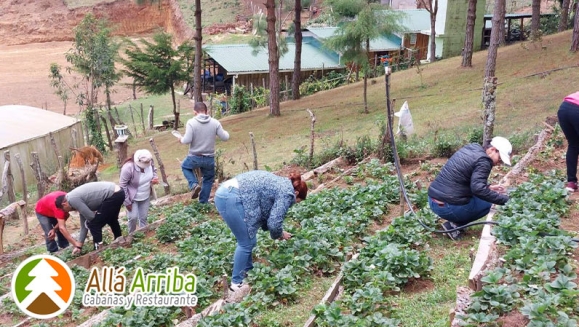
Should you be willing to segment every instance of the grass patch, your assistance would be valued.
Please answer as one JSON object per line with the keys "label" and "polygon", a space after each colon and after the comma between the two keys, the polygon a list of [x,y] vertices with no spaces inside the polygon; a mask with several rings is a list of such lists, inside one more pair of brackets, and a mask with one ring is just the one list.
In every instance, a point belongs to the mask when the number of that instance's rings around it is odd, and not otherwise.
{"label": "grass patch", "polygon": [[[243,12],[243,8],[239,0],[223,0],[217,1],[201,0],[202,16],[202,26],[204,27],[216,24],[232,23],[236,21],[236,14]],[[178,0],[182,12],[186,22],[193,30],[195,27],[195,18],[194,16],[195,6],[193,2],[185,0]]]}
{"label": "grass patch", "polygon": [[256,320],[259,326],[269,326],[275,323],[275,326],[303,326],[304,324],[312,313],[311,310],[319,303],[334,280],[336,276],[330,277],[307,276],[306,287],[297,300],[296,303],[286,306],[282,306],[273,309],[269,309],[257,316]]}
{"label": "grass patch", "polygon": [[434,260],[433,270],[431,275],[434,282],[432,289],[410,294],[405,292],[393,298],[398,309],[396,312],[404,327],[419,326],[447,327],[449,323],[449,311],[456,305],[456,287],[464,286],[470,272],[471,262],[469,256],[469,250],[476,242],[475,238],[461,240],[460,246],[445,237],[434,237],[429,243],[431,248],[429,254]]}

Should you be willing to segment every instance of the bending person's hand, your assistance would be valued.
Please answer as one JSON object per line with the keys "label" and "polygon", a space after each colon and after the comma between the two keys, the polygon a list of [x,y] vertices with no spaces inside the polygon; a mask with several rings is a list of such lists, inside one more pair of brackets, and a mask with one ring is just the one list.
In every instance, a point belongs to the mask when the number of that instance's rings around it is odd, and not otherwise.
{"label": "bending person's hand", "polygon": [[292,236],[293,235],[285,231],[282,232],[281,240],[289,240]]}
{"label": "bending person's hand", "polygon": [[56,235],[56,234],[54,230],[55,229],[52,229],[48,232],[47,239],[50,241],[54,240]]}
{"label": "bending person's hand", "polygon": [[490,185],[489,188],[491,190],[498,193],[505,194],[506,194],[506,190],[503,186],[499,185]]}

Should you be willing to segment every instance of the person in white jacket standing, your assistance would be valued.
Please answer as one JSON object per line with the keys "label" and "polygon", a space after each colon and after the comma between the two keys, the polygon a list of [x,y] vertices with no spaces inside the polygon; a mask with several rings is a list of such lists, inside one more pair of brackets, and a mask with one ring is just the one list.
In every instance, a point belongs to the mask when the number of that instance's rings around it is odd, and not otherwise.
{"label": "person in white jacket standing", "polygon": [[[199,203],[208,203],[209,198],[215,175],[215,146],[216,136],[226,142],[229,138],[229,133],[224,130],[220,122],[207,114],[207,106],[202,102],[196,102],[194,106],[194,111],[195,117],[187,121],[185,135],[179,139],[180,143],[185,144],[189,144],[189,150],[187,158],[183,161],[181,167],[184,175],[188,182],[189,189],[192,191],[192,199],[199,198]],[[202,187],[199,186],[199,182],[194,172],[198,167],[203,177]]]}

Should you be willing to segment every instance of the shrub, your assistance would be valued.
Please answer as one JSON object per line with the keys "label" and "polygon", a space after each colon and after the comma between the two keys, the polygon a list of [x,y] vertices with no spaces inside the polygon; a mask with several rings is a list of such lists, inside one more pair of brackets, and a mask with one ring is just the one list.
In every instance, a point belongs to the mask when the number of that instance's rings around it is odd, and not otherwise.
{"label": "shrub", "polygon": [[444,138],[439,138],[437,139],[436,139],[434,144],[433,155],[437,157],[443,157],[450,158],[455,151],[455,147],[451,142]]}
{"label": "shrub", "polygon": [[230,113],[235,114],[245,112],[251,110],[251,100],[250,95],[246,88],[243,86],[236,85],[233,91],[233,94],[229,102],[230,108]]}

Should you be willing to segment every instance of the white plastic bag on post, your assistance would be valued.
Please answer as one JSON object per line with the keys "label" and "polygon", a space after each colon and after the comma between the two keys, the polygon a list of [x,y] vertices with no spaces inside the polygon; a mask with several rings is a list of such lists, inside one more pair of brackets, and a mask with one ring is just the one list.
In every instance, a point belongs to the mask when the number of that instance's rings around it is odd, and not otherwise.
{"label": "white plastic bag on post", "polygon": [[394,113],[395,117],[399,117],[398,130],[397,128],[397,135],[403,134],[401,135],[408,135],[413,134],[414,130],[412,118],[408,105],[407,101],[405,101],[401,108],[399,112]]}

